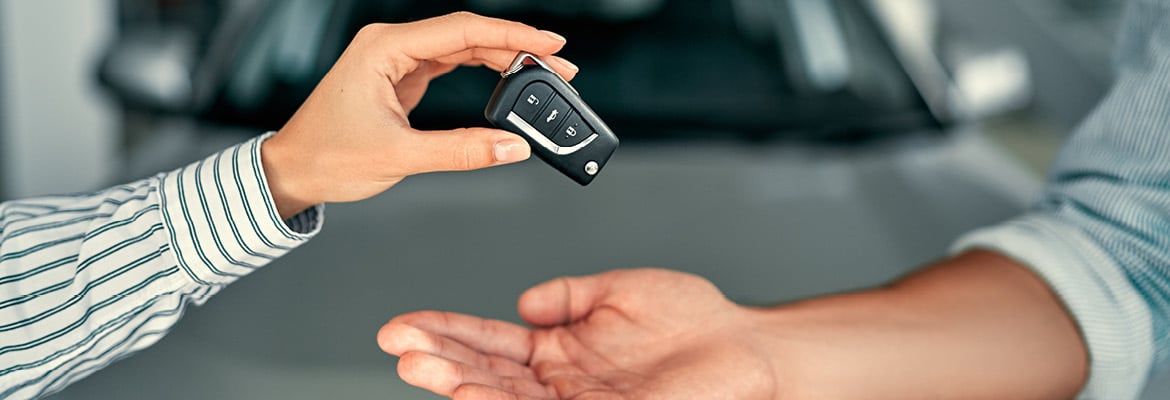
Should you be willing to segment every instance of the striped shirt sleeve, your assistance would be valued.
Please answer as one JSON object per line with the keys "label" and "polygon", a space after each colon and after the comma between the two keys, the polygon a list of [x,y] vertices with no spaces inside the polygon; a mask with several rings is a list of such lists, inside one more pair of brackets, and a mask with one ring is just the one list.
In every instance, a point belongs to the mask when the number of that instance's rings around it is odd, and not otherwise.
{"label": "striped shirt sleeve", "polygon": [[1055,163],[1042,196],[1030,212],[1011,221],[971,233],[958,241],[954,249],[987,248],[1003,253],[1030,267],[1054,289],[1078,324],[1090,355],[1089,377],[1080,398],[1119,400],[1139,398],[1150,375],[1170,360],[1170,0],[1134,0],[1127,7],[1118,48],[1118,78],[1108,94],[1069,139]]}
{"label": "striped shirt sleeve", "polygon": [[260,158],[260,146],[270,134],[256,138],[179,169],[143,180],[90,194],[43,197],[0,204],[0,399],[40,398],[158,341],[179,318],[187,304],[201,304],[228,284],[291,250],[315,235],[324,219],[321,205],[282,222],[268,190]]}

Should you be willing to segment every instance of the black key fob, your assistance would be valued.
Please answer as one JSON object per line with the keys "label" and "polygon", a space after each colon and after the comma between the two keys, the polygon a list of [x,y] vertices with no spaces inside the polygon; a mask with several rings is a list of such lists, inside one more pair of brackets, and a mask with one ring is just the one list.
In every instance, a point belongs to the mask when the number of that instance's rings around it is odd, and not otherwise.
{"label": "black key fob", "polygon": [[532,54],[521,52],[508,70],[504,72],[485,110],[485,118],[499,128],[513,132],[525,138],[537,156],[581,185],[587,185],[595,178],[618,146],[619,140],[610,129],[582,100],[577,91],[547,65]]}

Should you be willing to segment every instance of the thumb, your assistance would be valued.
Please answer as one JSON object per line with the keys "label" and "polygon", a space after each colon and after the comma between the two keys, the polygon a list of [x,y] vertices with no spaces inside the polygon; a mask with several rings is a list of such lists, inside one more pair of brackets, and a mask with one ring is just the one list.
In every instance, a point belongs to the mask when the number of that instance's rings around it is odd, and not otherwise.
{"label": "thumb", "polygon": [[533,326],[549,326],[566,324],[586,317],[596,308],[604,303],[609,294],[614,281],[615,271],[582,277],[563,277],[548,281],[531,288],[522,294],[518,302],[518,310],[522,319]]}
{"label": "thumb", "polygon": [[445,171],[462,171],[478,169],[521,161],[529,158],[531,150],[527,143],[517,135],[502,130],[487,128],[462,128],[448,131],[416,131],[409,151],[410,163],[414,173]]}

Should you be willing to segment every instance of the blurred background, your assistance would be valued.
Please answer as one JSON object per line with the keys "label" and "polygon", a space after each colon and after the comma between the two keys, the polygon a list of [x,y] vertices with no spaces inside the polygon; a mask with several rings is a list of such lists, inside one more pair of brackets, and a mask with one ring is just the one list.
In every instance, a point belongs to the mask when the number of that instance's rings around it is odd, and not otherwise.
{"label": "blurred background", "polygon": [[[552,277],[626,267],[661,266],[697,273],[714,281],[733,301],[762,305],[880,284],[945,255],[949,244],[964,232],[1011,217],[1027,207],[1063,138],[1091,108],[1111,83],[1110,56],[1122,0],[469,0],[459,1],[357,0],[44,0],[0,2],[0,200],[96,189],[175,168],[283,124],[363,24],[410,21],[462,9],[522,21],[569,37],[563,54],[582,68],[573,84],[623,141],[604,174],[584,189],[537,161],[470,173],[412,177],[381,196],[361,203],[330,205],[324,232],[312,242],[228,288],[203,307],[195,308],[157,345],[64,390],[55,399],[436,398],[399,381],[392,358],[379,352],[373,338],[378,327],[396,314],[421,309],[445,309],[516,321],[514,299],[526,287]],[[462,69],[435,81],[411,119],[417,127],[444,128],[485,124],[481,112],[499,76],[485,69]],[[1154,380],[1146,398],[1170,397],[1170,381]]]}

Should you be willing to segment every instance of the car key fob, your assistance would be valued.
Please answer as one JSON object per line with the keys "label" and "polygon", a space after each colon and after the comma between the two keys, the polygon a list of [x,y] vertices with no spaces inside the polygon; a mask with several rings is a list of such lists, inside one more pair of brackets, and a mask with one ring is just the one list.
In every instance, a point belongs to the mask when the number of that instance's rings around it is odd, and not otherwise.
{"label": "car key fob", "polygon": [[532,54],[521,51],[508,70],[504,72],[484,112],[486,119],[496,126],[524,137],[538,157],[581,185],[588,185],[604,166],[619,144],[619,140],[610,129],[582,100],[577,91],[547,65]]}

